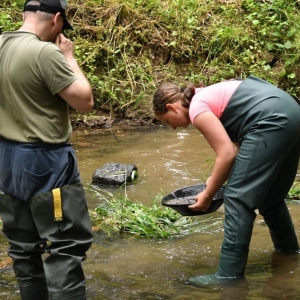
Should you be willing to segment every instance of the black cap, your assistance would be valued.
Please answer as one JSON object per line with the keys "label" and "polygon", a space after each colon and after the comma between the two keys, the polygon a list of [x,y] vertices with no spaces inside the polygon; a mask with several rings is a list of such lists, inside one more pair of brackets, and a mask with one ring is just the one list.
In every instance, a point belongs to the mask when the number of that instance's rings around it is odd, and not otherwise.
{"label": "black cap", "polygon": [[64,25],[62,29],[65,30],[69,29],[73,29],[69,22],[67,21],[66,16],[66,12],[65,10],[67,6],[67,1],[65,0],[38,0],[40,3],[40,5],[27,5],[28,1],[29,2],[34,0],[26,0],[24,7],[24,11],[31,11],[36,12],[37,10],[53,14],[60,13],[64,20]]}

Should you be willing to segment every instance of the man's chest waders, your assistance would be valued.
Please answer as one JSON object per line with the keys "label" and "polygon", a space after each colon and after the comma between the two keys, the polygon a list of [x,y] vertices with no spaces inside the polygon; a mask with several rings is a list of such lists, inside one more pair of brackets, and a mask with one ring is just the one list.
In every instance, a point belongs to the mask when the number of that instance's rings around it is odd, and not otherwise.
{"label": "man's chest waders", "polygon": [[294,180],[297,171],[300,152],[300,107],[290,95],[270,84],[251,75],[246,81],[242,82],[231,98],[220,120],[224,126],[232,141],[239,143],[240,149],[234,164],[224,192],[225,219],[224,224],[224,238],[221,251],[218,270],[216,274],[201,276],[190,278],[191,283],[197,285],[204,285],[217,284],[225,280],[243,277],[248,257],[249,246],[252,234],[253,224],[256,217],[256,208],[264,218],[269,228],[272,240],[276,249],[285,252],[293,252],[298,251],[299,247],[291,218],[285,202],[285,198]]}
{"label": "man's chest waders", "polygon": [[[93,240],[90,220],[85,200],[84,190],[81,184],[76,184],[63,187],[37,196],[26,202],[8,195],[0,194],[0,208],[2,220],[4,225],[3,232],[7,237],[10,244],[9,255],[14,261],[14,271],[19,283],[22,300],[60,300],[64,299],[81,300],[85,299],[85,280],[81,265],[82,261],[86,259],[86,252],[90,247]],[[43,263],[41,256],[46,251],[47,256]],[[11,218],[12,213],[16,218]]]}
{"label": "man's chest waders", "polygon": [[[13,268],[19,283],[22,300],[81,300],[85,299],[85,279],[81,264],[86,257],[86,251],[90,248],[93,238],[91,225],[84,190],[80,183],[77,166],[72,149],[68,146],[49,151],[38,147],[12,147],[10,142],[2,144],[0,143],[0,152],[6,154],[0,157],[0,165],[11,163],[21,162],[23,156],[23,164],[16,166],[6,165],[8,174],[2,177],[4,181],[17,170],[16,177],[23,178],[20,174],[24,173],[24,167],[42,171],[42,167],[53,171],[45,173],[35,185],[31,181],[29,195],[36,190],[41,191],[52,186],[49,192],[43,192],[26,200],[7,194],[0,194],[0,212],[3,223],[3,231],[8,239],[10,246],[8,253],[13,260]],[[27,170],[22,187],[26,188],[26,182],[34,179]],[[7,188],[11,188],[14,193],[18,191],[8,184]],[[18,159],[4,160],[10,156]],[[46,252],[46,257],[43,262],[42,256]],[[38,174],[34,174],[34,178],[39,178]]]}

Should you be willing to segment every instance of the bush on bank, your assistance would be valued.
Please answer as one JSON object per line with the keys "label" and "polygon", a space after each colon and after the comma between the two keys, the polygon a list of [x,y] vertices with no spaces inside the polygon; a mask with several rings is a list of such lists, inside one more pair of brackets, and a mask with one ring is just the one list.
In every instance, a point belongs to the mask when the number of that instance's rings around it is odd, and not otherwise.
{"label": "bush on bank", "polygon": [[[295,96],[300,96],[299,86],[300,80],[299,60],[300,48],[300,26],[299,1],[285,0],[201,0],[197,1],[191,0],[69,0],[67,14],[75,29],[66,33],[76,43],[76,57],[92,85],[97,109],[102,109],[125,116],[129,111],[133,111],[139,107],[145,107],[150,110],[149,101],[157,85],[164,81],[174,81],[180,84],[188,82],[210,84],[226,79],[240,77],[244,78],[251,73],[277,85]],[[21,25],[23,0],[3,0],[0,4],[0,32],[17,29]]]}

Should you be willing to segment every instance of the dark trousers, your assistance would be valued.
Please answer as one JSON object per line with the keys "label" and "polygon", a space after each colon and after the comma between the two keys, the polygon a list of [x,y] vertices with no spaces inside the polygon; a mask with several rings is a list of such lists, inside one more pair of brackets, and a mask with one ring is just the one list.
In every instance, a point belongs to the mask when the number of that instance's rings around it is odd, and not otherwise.
{"label": "dark trousers", "polygon": [[[8,253],[13,260],[13,268],[19,283],[22,299],[30,300],[39,299],[85,299],[85,279],[81,264],[86,257],[86,251],[90,248],[92,241],[92,231],[84,190],[81,184],[73,149],[67,144],[60,147],[49,147],[42,145],[24,145],[8,141],[0,141],[0,188],[4,193],[0,195],[0,212],[3,223],[3,231],[8,239],[10,246]],[[55,219],[56,211],[55,198],[51,190],[59,188],[61,203],[60,208],[62,213],[61,217]],[[9,184],[9,176],[12,176]]]}

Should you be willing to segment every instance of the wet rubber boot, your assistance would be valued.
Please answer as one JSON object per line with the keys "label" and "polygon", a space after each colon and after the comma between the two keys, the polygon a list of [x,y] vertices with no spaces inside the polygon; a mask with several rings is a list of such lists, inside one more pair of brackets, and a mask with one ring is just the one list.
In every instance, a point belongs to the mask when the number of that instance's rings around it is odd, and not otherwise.
{"label": "wet rubber boot", "polygon": [[54,292],[50,292],[49,295],[49,300],[85,300],[86,298],[86,294],[85,287],[80,287],[75,289],[61,292],[56,293]]}
{"label": "wet rubber boot", "polygon": [[271,238],[273,242],[275,248],[278,252],[285,253],[300,253],[299,250],[299,246],[296,234],[294,229],[293,227],[290,231],[290,232],[279,235],[274,233],[275,232],[270,231]]}
{"label": "wet rubber boot", "polygon": [[24,283],[19,285],[21,298],[23,300],[48,300],[48,292],[46,280],[43,280],[45,281],[39,283],[35,282],[30,282],[30,281],[24,284]]}
{"label": "wet rubber boot", "polygon": [[244,280],[244,274],[247,262],[248,257],[248,253],[244,253],[242,254],[229,252],[222,249],[220,256],[220,260],[218,270],[215,274],[203,275],[189,278],[189,283],[190,283],[196,286],[208,286],[215,285],[236,283],[237,280]]}
{"label": "wet rubber boot", "polygon": [[285,203],[283,204],[264,215],[264,219],[269,228],[271,238],[273,242],[275,249],[280,252],[285,253],[294,253],[299,252],[299,245],[290,214],[287,207]]}

